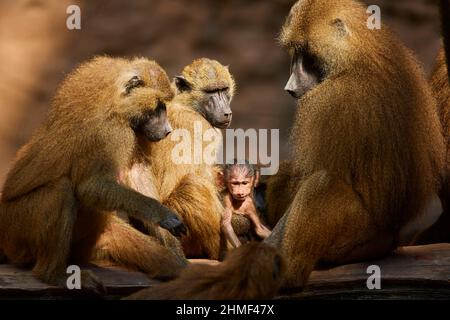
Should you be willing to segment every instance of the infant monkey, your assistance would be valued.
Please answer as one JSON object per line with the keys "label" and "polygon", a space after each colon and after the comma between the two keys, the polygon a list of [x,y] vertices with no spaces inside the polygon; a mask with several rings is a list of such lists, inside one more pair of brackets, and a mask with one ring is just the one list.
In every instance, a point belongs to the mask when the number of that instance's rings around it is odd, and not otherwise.
{"label": "infant monkey", "polygon": [[227,239],[235,248],[241,246],[241,242],[233,228],[232,222],[233,214],[242,215],[250,220],[257,236],[263,239],[267,238],[272,233],[262,222],[260,218],[260,214],[257,209],[255,198],[255,188],[258,184],[260,176],[260,171],[257,166],[251,164],[247,161],[241,164],[235,159],[232,164],[227,164],[223,166],[223,171],[218,175],[221,177],[224,188],[223,195],[223,201],[225,209],[222,219],[222,229]]}

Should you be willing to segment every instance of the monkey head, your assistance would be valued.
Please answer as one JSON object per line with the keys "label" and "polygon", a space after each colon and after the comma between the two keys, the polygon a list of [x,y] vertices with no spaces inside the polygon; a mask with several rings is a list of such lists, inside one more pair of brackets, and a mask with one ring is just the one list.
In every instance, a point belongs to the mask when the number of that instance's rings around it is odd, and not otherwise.
{"label": "monkey head", "polygon": [[[291,56],[290,77],[284,89],[296,99],[300,99],[304,95],[327,79],[336,77],[343,73],[349,68],[354,68],[358,61],[363,61],[374,54],[367,55],[364,51],[371,50],[378,45],[376,40],[371,37],[381,36],[368,29],[366,23],[367,17],[361,9],[359,4],[354,1],[346,0],[301,0],[294,5],[283,26],[279,40],[283,46],[287,48]],[[371,45],[361,45],[366,43]]]}
{"label": "monkey head", "polygon": [[131,60],[127,59],[104,57],[97,57],[82,65],[67,77],[56,94],[52,108],[50,112],[48,125],[57,124],[63,120],[79,126],[96,126],[99,121],[106,125],[114,126],[118,123],[126,130],[131,130],[138,136],[142,136],[151,141],[161,140],[172,131],[166,115],[166,105],[174,96],[169,78],[163,69],[156,62],[141,58]]}
{"label": "monkey head", "polygon": [[161,94],[158,90],[151,89],[139,84],[142,80],[138,76],[133,76],[127,83],[124,88],[124,95],[121,100],[117,114],[127,121],[128,121],[131,127],[138,136],[143,136],[150,141],[159,141],[166,137],[172,130],[167,118],[166,106],[165,101]]}
{"label": "monkey head", "polygon": [[163,69],[159,65],[152,61],[143,58],[132,60],[128,70],[122,74],[119,82],[120,100],[118,114],[128,120],[132,128],[138,135],[142,135],[150,141],[158,141],[166,137],[172,130],[167,118],[166,103],[173,98],[173,92],[171,88],[170,81]]}
{"label": "monkey head", "polygon": [[232,164],[225,165],[222,176],[225,183],[223,183],[231,195],[234,200],[239,201],[244,201],[248,197],[253,195],[254,189],[257,185],[259,181],[260,173],[257,167],[247,162],[240,164],[236,161]]}
{"label": "monkey head", "polygon": [[235,89],[235,83],[227,67],[223,66],[218,61],[203,58],[192,61],[192,63],[184,68],[181,75],[174,78],[177,94],[184,97],[186,104],[193,106],[212,126],[222,129],[226,128],[230,125],[232,118],[232,113],[230,105]]}

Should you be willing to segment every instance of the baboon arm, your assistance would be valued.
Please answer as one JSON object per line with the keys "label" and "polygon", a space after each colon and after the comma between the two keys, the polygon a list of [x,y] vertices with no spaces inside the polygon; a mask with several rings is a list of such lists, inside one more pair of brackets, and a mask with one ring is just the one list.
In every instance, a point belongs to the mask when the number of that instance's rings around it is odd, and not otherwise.
{"label": "baboon arm", "polygon": [[259,216],[259,214],[254,203],[253,199],[252,202],[250,206],[246,209],[246,212],[244,212],[244,216],[246,216],[252,222],[255,229],[256,234],[260,237],[264,239],[268,237],[269,236],[271,232],[262,222]]}
{"label": "baboon arm", "polygon": [[234,231],[232,227],[231,222],[222,225],[222,229],[228,241],[232,244],[234,248],[240,247],[241,246],[241,242]]}
{"label": "baboon arm", "polygon": [[285,283],[286,287],[300,287],[304,286],[309,275],[319,261],[335,261],[346,258],[356,250],[369,256],[371,252],[365,252],[367,243],[379,236],[374,230],[369,214],[364,208],[360,201],[358,196],[349,185],[337,178],[332,177],[324,171],[320,171],[305,179],[297,192],[291,205],[265,242],[279,248],[288,261]]}
{"label": "baboon arm", "polygon": [[266,194],[267,222],[269,226],[274,227],[287,209],[295,194],[292,189],[294,184],[295,177],[293,177],[292,172],[293,163],[290,161],[285,161],[280,164],[278,173],[275,175],[268,178]]}
{"label": "baboon arm", "polygon": [[172,212],[155,199],[145,196],[136,191],[122,185],[116,182],[115,178],[102,176],[93,176],[80,183],[77,189],[77,195],[84,205],[106,211],[124,211],[132,216],[142,220],[157,223],[168,216],[172,215]]}
{"label": "baboon arm", "polygon": [[222,230],[228,241],[232,244],[234,248],[241,246],[241,243],[234,230],[231,221],[233,212],[228,207],[225,211],[221,224],[222,226]]}
{"label": "baboon arm", "polygon": [[221,223],[222,229],[222,231],[226,238],[232,245],[235,249],[236,248],[242,245],[234,230],[232,224],[232,217],[233,213],[232,206],[230,199],[230,195],[226,194],[224,198],[224,204],[225,208],[224,209]]}

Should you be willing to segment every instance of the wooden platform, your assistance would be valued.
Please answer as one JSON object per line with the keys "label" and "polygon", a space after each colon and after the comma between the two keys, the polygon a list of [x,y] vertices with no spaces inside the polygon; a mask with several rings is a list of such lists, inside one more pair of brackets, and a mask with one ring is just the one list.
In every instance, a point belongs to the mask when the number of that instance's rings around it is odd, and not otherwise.
{"label": "wooden platform", "polygon": [[[395,254],[380,260],[342,266],[324,271],[315,271],[311,276],[308,287],[302,292],[281,293],[277,299],[450,299],[450,244],[439,244],[435,245],[399,248]],[[18,269],[9,265],[0,265],[0,299],[51,299],[104,298],[108,299],[124,297],[140,289],[150,287],[158,282],[149,279],[144,274],[126,271],[115,267],[104,268],[95,266],[91,268],[103,282],[107,290],[107,295],[103,297],[88,296],[81,290],[69,290],[47,285],[39,281],[32,276],[29,270]],[[368,290],[366,283],[368,278],[367,269],[369,265],[379,265],[381,272],[381,290]],[[197,263],[215,263],[211,261],[193,261]]]}
{"label": "wooden platform", "polygon": [[[293,293],[278,297],[284,299],[386,299],[390,300],[401,299],[450,299],[450,244],[438,244],[425,246],[405,247],[398,248],[396,252],[384,259],[362,263],[346,265],[323,271],[314,271],[307,287],[302,293]],[[367,285],[367,280],[369,276],[366,269],[372,265],[379,265],[381,272],[381,290],[368,290]]]}

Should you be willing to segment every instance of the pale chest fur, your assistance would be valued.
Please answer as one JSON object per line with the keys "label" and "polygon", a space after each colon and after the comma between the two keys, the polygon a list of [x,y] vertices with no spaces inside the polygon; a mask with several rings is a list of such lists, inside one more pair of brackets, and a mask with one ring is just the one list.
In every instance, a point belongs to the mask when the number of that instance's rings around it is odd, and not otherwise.
{"label": "pale chest fur", "polygon": [[212,127],[203,117],[196,112],[188,108],[177,106],[167,115],[174,130],[166,139],[152,145],[151,150],[151,173],[158,196],[162,201],[168,197],[186,175],[192,175],[204,177],[211,181],[215,181],[215,173],[212,166],[217,163],[217,155],[222,145],[222,134],[220,130]]}

